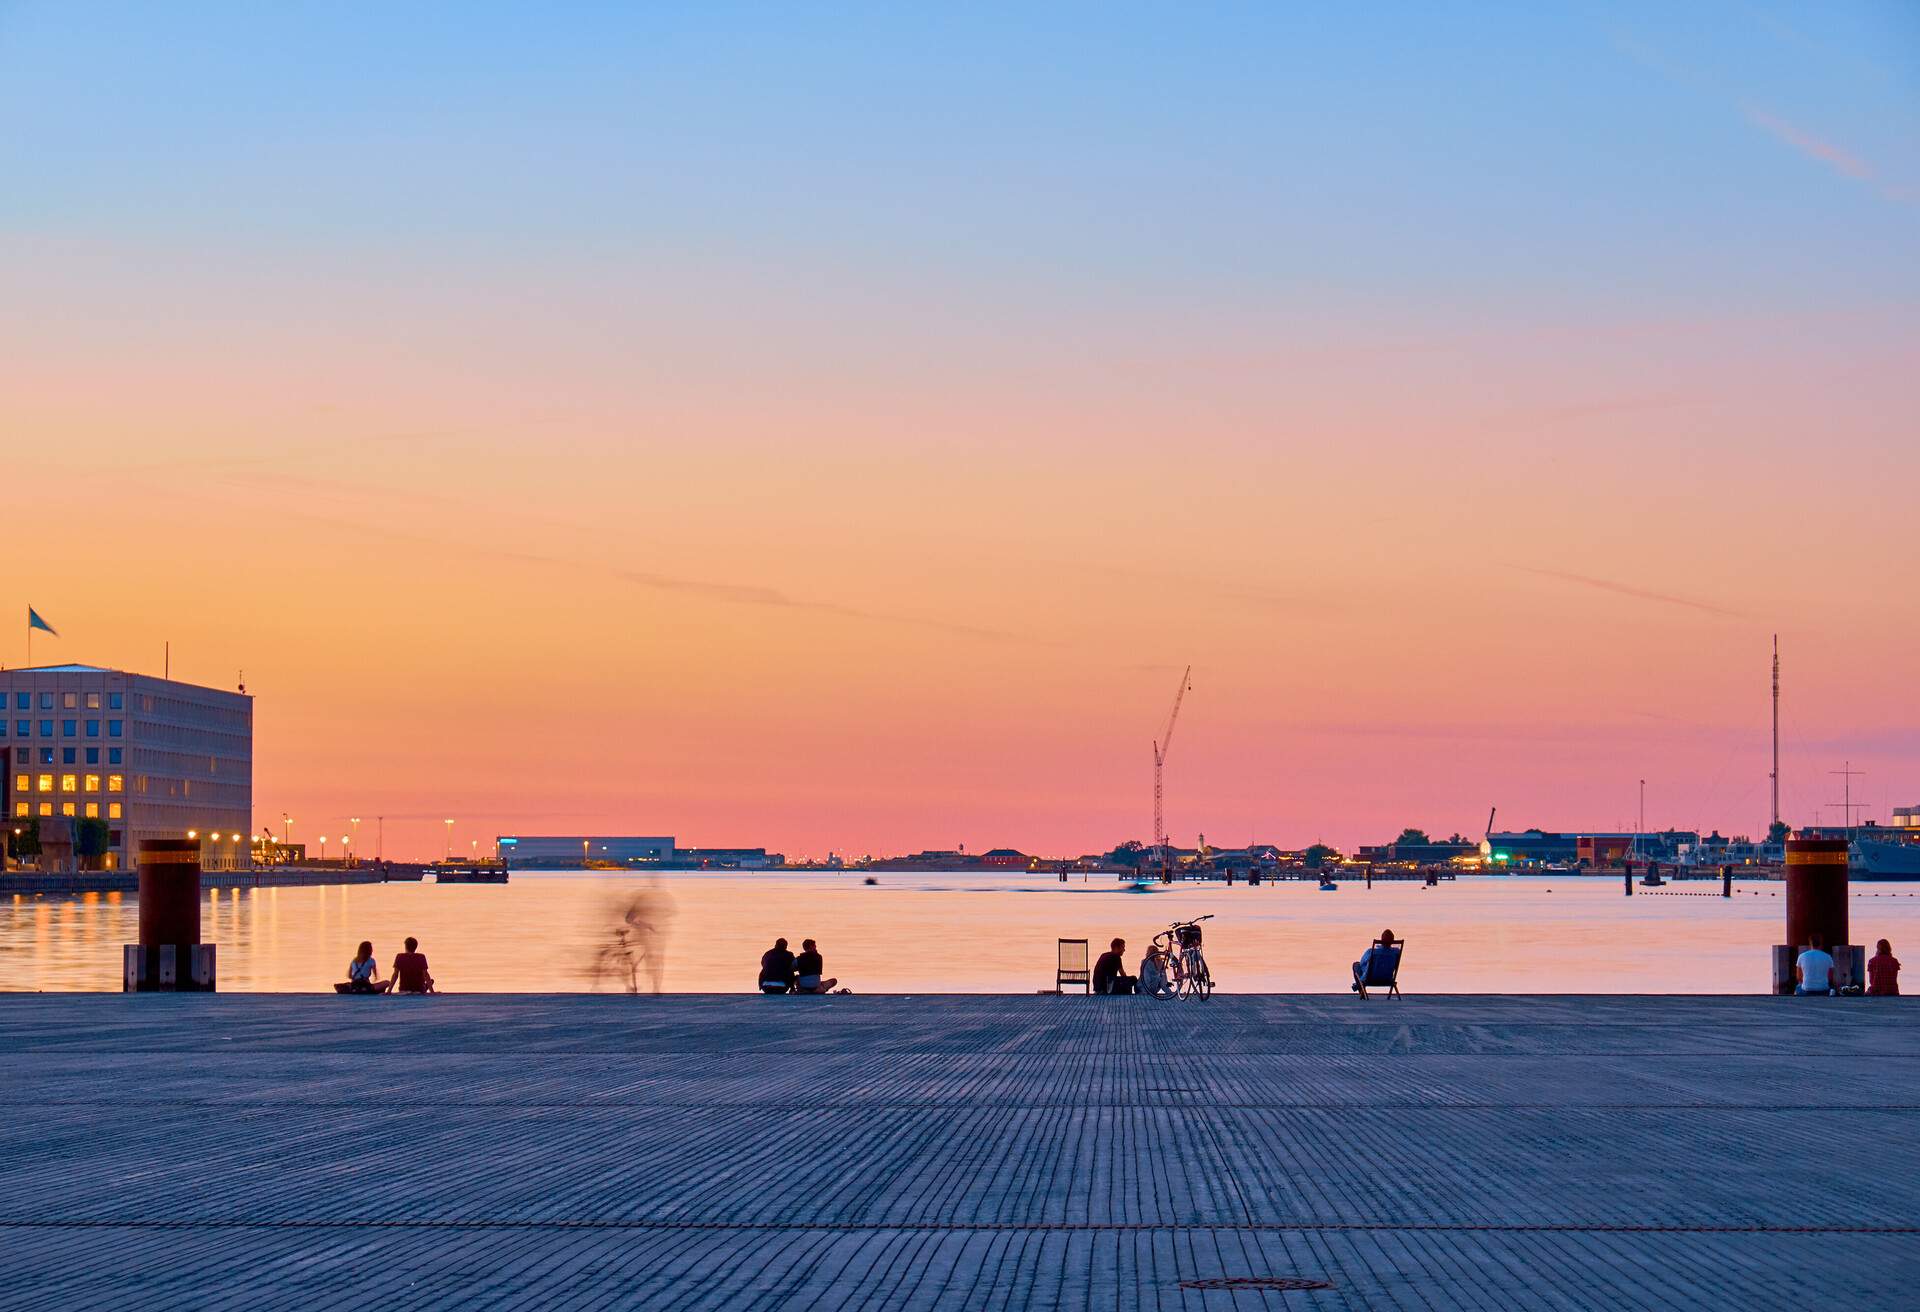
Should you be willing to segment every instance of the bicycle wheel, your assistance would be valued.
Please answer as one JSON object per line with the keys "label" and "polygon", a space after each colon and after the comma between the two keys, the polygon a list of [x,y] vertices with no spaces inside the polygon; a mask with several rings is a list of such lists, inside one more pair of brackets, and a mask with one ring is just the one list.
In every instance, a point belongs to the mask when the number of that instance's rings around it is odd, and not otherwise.
{"label": "bicycle wheel", "polygon": [[1187,955],[1189,959],[1186,963],[1186,973],[1189,984],[1188,996],[1207,1001],[1211,994],[1212,983],[1206,962],[1198,949],[1190,949]]}

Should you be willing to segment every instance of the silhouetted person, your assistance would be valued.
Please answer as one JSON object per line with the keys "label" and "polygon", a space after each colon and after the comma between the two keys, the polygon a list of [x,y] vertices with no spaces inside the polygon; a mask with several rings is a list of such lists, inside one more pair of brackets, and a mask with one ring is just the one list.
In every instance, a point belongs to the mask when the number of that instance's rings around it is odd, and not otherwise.
{"label": "silhouetted person", "polygon": [[362,941],[347,970],[346,992],[361,994],[381,994],[387,992],[393,982],[380,980],[377,963],[373,955],[373,944],[369,941]]}
{"label": "silhouetted person", "polygon": [[424,994],[434,992],[434,983],[429,971],[426,957],[418,951],[418,940],[410,936],[404,940],[405,951],[397,955],[393,963],[393,990],[399,993]]}
{"label": "silhouetted person", "polygon": [[795,980],[795,957],[788,949],[788,940],[779,937],[774,945],[762,958],[759,977],[759,988],[763,994],[785,994],[792,991]]}
{"label": "silhouetted person", "polygon": [[1894,957],[1888,940],[1882,939],[1876,943],[1876,954],[1867,961],[1868,986],[1865,991],[1868,996],[1899,996],[1898,977],[1900,962]]}
{"label": "silhouetted person", "polygon": [[1111,941],[1110,950],[1097,959],[1091,977],[1092,992],[1096,994],[1132,994],[1135,990],[1136,979],[1125,974],[1123,956],[1126,946],[1124,939],[1116,938]]}
{"label": "silhouetted person", "polygon": [[1377,942],[1366,949],[1359,961],[1352,964],[1354,980],[1351,988],[1358,993],[1364,982],[1371,978],[1370,973],[1375,964],[1379,963],[1383,978],[1389,971],[1389,967],[1399,952],[1395,945],[1395,937],[1390,929],[1384,929]]}
{"label": "silhouetted person", "polygon": [[828,994],[839,984],[837,979],[822,979],[824,963],[814,940],[803,940],[803,950],[794,960],[795,992],[805,994]]}
{"label": "silhouetted person", "polygon": [[1795,996],[1825,996],[1833,990],[1834,958],[1824,950],[1822,935],[1810,935],[1809,945],[1798,957],[1795,965],[1796,985]]}
{"label": "silhouetted person", "polygon": [[635,969],[635,986],[637,990],[639,966],[644,966],[650,979],[650,991],[658,995],[662,990],[667,932],[673,913],[673,900],[660,888],[658,879],[650,878],[633,896],[623,916],[624,921],[632,933],[632,941],[641,958]]}

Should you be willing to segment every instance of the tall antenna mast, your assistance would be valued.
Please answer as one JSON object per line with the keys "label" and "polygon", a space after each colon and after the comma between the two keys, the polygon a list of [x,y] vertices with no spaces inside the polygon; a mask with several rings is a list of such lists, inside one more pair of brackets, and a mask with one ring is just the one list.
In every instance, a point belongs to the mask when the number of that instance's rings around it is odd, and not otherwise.
{"label": "tall antenna mast", "polygon": [[1777,633],[1773,638],[1772,685],[1772,769],[1770,775],[1771,791],[1772,825],[1777,827],[1780,821],[1779,774],[1779,723],[1780,665]]}
{"label": "tall antenna mast", "polygon": [[1829,802],[1829,806],[1839,806],[1843,808],[1843,822],[1848,832],[1847,836],[1851,841],[1854,826],[1853,814],[1856,809],[1865,809],[1866,803],[1857,804],[1851,803],[1851,778],[1864,776],[1865,772],[1852,770],[1850,761],[1845,761],[1841,771],[1830,771],[1829,773],[1843,778],[1843,800],[1839,803]]}

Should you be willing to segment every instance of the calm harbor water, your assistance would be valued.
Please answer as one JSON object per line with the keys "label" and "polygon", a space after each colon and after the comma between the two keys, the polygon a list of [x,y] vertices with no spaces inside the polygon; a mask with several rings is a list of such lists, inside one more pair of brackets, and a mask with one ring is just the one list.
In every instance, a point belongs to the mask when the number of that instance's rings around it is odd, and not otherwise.
{"label": "calm harbor water", "polygon": [[[205,895],[202,937],[217,944],[222,991],[321,991],[341,977],[359,939],[372,939],[384,973],[405,934],[418,936],[442,990],[465,992],[621,990],[625,970],[595,972],[596,959],[636,897],[659,930],[659,984],[666,992],[751,991],[760,955],[776,936],[818,939],[830,973],[857,992],[1026,992],[1051,986],[1056,938],[1127,939],[1130,968],[1153,933],[1175,920],[1208,914],[1206,951],[1223,992],[1328,992],[1345,990],[1349,964],[1383,926],[1410,940],[1401,982],[1417,992],[1754,993],[1764,991],[1768,949],[1784,929],[1783,885],[1747,883],[1723,901],[1716,883],[1690,882],[1625,898],[1614,878],[1468,878],[1428,888],[1416,883],[1347,884],[1330,893],[1309,884],[1177,886],[1136,894],[1108,880],[1064,883],[1030,876],[882,874],[876,887],[851,874],[674,874],[650,878],[603,874],[516,872],[508,886],[411,884],[221,890]],[[0,897],[0,990],[118,990],[120,947],[136,933],[137,908],[131,895]],[[1850,915],[1856,943],[1886,937],[1920,963],[1920,884],[1855,885]]]}

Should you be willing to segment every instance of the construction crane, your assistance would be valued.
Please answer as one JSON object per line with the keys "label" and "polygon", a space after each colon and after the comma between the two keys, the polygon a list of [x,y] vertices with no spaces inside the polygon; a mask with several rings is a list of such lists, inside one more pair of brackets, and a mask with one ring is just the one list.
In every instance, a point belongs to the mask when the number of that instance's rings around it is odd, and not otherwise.
{"label": "construction crane", "polygon": [[1154,838],[1156,850],[1163,872],[1169,869],[1171,864],[1168,857],[1163,804],[1163,771],[1167,753],[1185,693],[1190,687],[1191,665],[1185,668],[1163,735],[1153,743],[1154,781]]}

